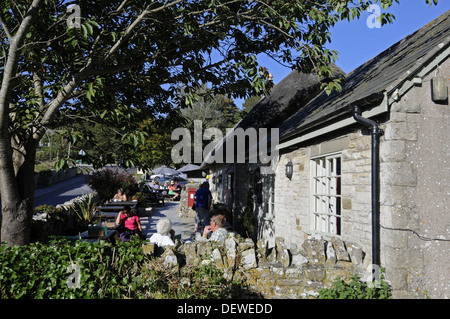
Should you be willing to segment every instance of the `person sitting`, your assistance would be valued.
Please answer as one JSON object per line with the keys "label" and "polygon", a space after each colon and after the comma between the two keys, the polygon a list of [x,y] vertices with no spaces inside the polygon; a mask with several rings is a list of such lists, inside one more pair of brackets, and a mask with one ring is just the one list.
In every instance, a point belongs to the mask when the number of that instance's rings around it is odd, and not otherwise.
{"label": "person sitting", "polygon": [[123,189],[119,188],[121,189],[118,189],[116,194],[114,196],[112,200],[115,201],[127,201],[127,197],[123,191]]}
{"label": "person sitting", "polygon": [[174,197],[173,195],[172,200],[177,200],[178,197],[179,199],[181,192],[181,185],[179,185],[178,181],[175,181],[174,186],[173,184],[173,189]]}
{"label": "person sitting", "polygon": [[[171,181],[169,188],[168,195],[174,195],[176,194],[175,191],[176,187],[175,186],[174,181]],[[173,200],[174,197],[172,196],[171,199]]]}
{"label": "person sitting", "polygon": [[149,184],[148,185],[149,187],[152,192],[157,192],[160,187],[159,184],[160,183],[155,180],[154,180]]}
{"label": "person sitting", "polygon": [[217,214],[212,216],[211,220],[209,225],[205,226],[202,237],[211,241],[217,242],[224,243],[226,238],[227,238],[228,232],[225,228],[226,223],[226,219],[224,215],[222,214]]}
{"label": "person sitting", "polygon": [[128,241],[131,235],[135,235],[142,239],[143,235],[143,232],[139,217],[131,211],[130,207],[125,207],[125,209],[121,211],[118,215],[116,221],[116,229],[118,232],[122,241]]}
{"label": "person sitting", "polygon": [[172,223],[169,218],[164,217],[166,218],[161,218],[157,223],[156,227],[157,229],[157,233],[153,234],[150,238],[149,240],[151,244],[155,244],[160,247],[167,246],[175,246],[174,239],[175,232],[172,228]]}

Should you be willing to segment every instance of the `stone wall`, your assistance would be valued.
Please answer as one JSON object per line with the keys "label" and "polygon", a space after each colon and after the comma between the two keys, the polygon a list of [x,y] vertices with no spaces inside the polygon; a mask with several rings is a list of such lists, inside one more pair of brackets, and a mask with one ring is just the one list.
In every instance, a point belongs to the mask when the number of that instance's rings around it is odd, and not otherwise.
{"label": "stone wall", "polygon": [[192,208],[188,206],[188,196],[189,194],[188,189],[198,189],[200,185],[200,183],[188,183],[183,188],[180,197],[180,204],[178,210],[179,216],[181,217],[194,218],[195,216],[195,211],[191,209]]}
{"label": "stone wall", "polygon": [[[421,84],[413,87],[403,95],[400,100],[392,104],[389,118],[383,126],[385,133],[381,142],[381,225],[382,250],[384,264],[396,290],[395,296],[403,298],[450,298],[450,220],[449,216],[450,188],[450,167],[448,162],[450,158],[450,112],[449,101],[438,103],[432,102],[431,91],[431,80],[436,74],[436,70],[432,70],[427,76],[421,79]],[[450,78],[450,62],[448,58],[439,68],[439,76]]]}
{"label": "stone wall", "polygon": [[239,279],[247,285],[250,290],[265,298],[304,298],[317,297],[321,288],[330,287],[337,277],[346,277],[352,274],[358,274],[363,278],[366,274],[363,266],[365,254],[361,248],[353,244],[336,239],[327,241],[320,237],[310,237],[299,247],[293,244],[288,247],[282,237],[275,238],[275,247],[269,248],[268,241],[260,240],[255,244],[253,240],[240,238],[233,233],[230,233],[224,244],[214,243],[199,240],[182,244],[177,241],[176,247],[166,247],[162,249],[150,244],[144,246],[146,252],[155,254],[164,260],[167,267],[181,268],[190,265],[198,265],[212,263],[224,271],[225,277],[229,282]]}
{"label": "stone wall", "polygon": [[75,212],[79,207],[81,203],[85,202],[90,196],[94,202],[99,199],[97,193],[94,191],[88,194],[76,197],[68,201],[61,205],[57,205],[51,212],[34,212],[32,219],[32,241],[42,241],[44,242],[48,240],[50,236],[59,236],[65,233],[65,232],[74,228],[75,220],[76,219]]}
{"label": "stone wall", "polygon": [[[69,179],[76,176],[78,174],[77,171],[78,167],[74,167],[64,170],[54,171],[56,170],[49,170],[44,173],[36,173],[35,176],[35,184],[36,188],[42,187],[46,187],[46,186],[55,184],[62,181]],[[46,176],[41,176],[41,175],[45,175]]]}
{"label": "stone wall", "polygon": [[[291,242],[302,243],[308,236],[314,233],[311,217],[311,179],[310,166],[312,158],[323,156],[335,153],[341,153],[341,192],[342,198],[341,213],[342,217],[341,222],[342,240],[357,243],[366,251],[370,251],[371,247],[371,185],[370,181],[371,167],[371,138],[362,134],[356,127],[353,132],[336,136],[328,140],[319,141],[315,144],[298,149],[281,155],[279,164],[276,170],[275,189],[275,218],[273,222],[274,236],[278,236],[282,231]],[[290,161],[293,165],[293,175],[290,181],[285,175],[285,164]],[[370,263],[370,255],[366,262]]]}

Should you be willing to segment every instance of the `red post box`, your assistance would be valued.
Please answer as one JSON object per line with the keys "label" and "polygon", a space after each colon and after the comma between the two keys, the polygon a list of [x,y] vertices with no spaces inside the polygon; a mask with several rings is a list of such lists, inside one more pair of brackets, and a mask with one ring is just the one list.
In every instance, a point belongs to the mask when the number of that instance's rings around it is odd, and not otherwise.
{"label": "red post box", "polygon": [[188,188],[188,207],[192,207],[194,203],[194,199],[195,193],[197,189],[193,188]]}

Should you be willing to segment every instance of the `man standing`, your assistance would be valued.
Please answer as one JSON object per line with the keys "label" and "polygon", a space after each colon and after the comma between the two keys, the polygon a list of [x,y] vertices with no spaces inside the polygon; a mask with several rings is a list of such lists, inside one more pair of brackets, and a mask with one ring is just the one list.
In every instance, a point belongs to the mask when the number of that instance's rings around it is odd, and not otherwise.
{"label": "man standing", "polygon": [[[212,195],[209,189],[209,182],[204,182],[196,192],[194,196],[194,201],[196,213],[195,221],[195,225],[194,232],[198,231],[202,232],[205,226],[209,225],[209,211],[212,207]],[[200,229],[198,228],[200,224]]]}

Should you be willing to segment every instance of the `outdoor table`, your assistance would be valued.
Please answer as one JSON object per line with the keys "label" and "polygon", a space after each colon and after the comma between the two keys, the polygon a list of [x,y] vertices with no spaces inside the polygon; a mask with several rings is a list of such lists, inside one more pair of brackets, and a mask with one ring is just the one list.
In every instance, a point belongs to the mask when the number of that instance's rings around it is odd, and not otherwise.
{"label": "outdoor table", "polygon": [[162,194],[164,192],[168,192],[168,189],[154,189],[153,188],[152,193],[159,194],[157,193]]}
{"label": "outdoor table", "polygon": [[119,213],[120,212],[98,212],[94,217],[95,220],[102,221],[115,221]]}
{"label": "outdoor table", "polygon": [[97,214],[96,213],[96,217],[105,218],[113,218],[118,217],[116,216],[120,213],[118,212],[101,212]]}
{"label": "outdoor table", "polygon": [[[172,198],[175,194],[169,194],[169,189],[159,189],[155,192],[153,192],[157,194],[160,193],[158,194],[164,197],[164,198],[168,198],[168,199]],[[176,188],[175,190],[172,191],[177,192]],[[166,192],[165,194],[163,193]]]}
{"label": "outdoor table", "polygon": [[112,237],[116,232],[116,230],[112,229],[108,229],[106,225],[98,224],[93,226],[88,226],[88,230],[80,234],[80,238],[84,241],[93,242],[102,240],[106,240]]}
{"label": "outdoor table", "polygon": [[137,205],[137,201],[110,201],[105,203],[104,202],[103,206],[128,206],[132,207]]}
{"label": "outdoor table", "polygon": [[101,221],[93,226],[97,226],[95,227],[100,226],[106,227],[109,230],[117,228],[116,227],[115,220],[111,222],[103,221]]}
{"label": "outdoor table", "polygon": [[118,206],[101,206],[97,208],[98,210],[103,211],[114,212],[118,212],[124,209],[125,209],[126,206],[120,206],[116,205]]}
{"label": "outdoor table", "polygon": [[105,222],[104,225],[109,229],[107,230],[114,229],[115,229],[116,226],[115,221],[113,222]]}

